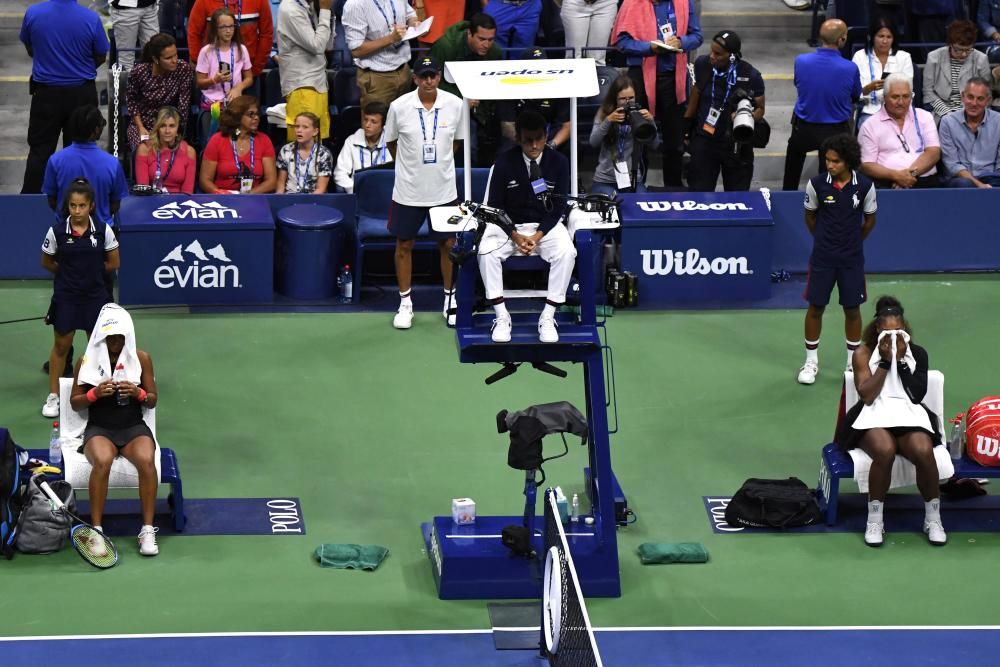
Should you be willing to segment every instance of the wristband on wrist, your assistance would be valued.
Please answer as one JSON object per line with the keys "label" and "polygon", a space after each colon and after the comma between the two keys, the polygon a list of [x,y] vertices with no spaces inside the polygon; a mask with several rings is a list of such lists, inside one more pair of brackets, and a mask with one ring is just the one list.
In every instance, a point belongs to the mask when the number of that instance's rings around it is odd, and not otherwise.
{"label": "wristband on wrist", "polygon": [[885,370],[889,370],[891,367],[891,362],[884,360],[880,360],[878,364],[878,367]]}
{"label": "wristband on wrist", "polygon": [[96,387],[93,387],[86,393],[86,397],[89,402],[92,403],[96,402],[97,398],[96,391]]}
{"label": "wristband on wrist", "polygon": [[138,389],[138,399],[140,403],[145,403],[148,395],[146,391],[140,387]]}

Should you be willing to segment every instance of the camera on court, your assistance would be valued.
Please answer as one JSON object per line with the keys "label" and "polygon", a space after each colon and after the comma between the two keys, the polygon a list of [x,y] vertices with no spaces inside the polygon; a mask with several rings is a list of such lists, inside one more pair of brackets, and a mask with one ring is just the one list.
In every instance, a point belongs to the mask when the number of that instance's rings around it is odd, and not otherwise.
{"label": "camera on court", "polygon": [[631,128],[633,139],[640,144],[648,144],[654,142],[656,135],[656,128],[654,123],[643,116],[641,112],[641,108],[636,102],[632,101],[623,106],[623,111],[628,122]]}
{"label": "camera on court", "polygon": [[754,106],[752,101],[749,96],[745,91],[738,89],[734,94],[737,99],[735,113],[732,124],[732,131],[733,139],[737,142],[750,142],[753,140],[755,127],[755,120],[753,116]]}

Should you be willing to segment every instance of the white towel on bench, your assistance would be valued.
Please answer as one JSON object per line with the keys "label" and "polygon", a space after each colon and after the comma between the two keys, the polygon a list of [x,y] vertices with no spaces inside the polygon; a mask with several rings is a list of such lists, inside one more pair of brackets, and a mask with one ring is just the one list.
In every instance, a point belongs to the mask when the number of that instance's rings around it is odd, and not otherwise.
{"label": "white towel on bench", "polygon": [[[890,489],[916,485],[916,468],[913,463],[898,454],[892,467]],[[869,473],[872,462],[871,457],[860,448],[855,448],[848,451],[853,461],[854,467],[854,477],[860,493],[867,493],[869,489]],[[946,446],[938,445],[932,448],[937,466],[939,479],[943,481],[951,478],[954,474],[954,466]]]}

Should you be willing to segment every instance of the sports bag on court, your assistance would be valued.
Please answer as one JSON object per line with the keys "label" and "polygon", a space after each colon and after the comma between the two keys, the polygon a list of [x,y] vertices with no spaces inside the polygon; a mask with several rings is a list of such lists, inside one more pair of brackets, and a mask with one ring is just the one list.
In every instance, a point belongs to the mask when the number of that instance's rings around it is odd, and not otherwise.
{"label": "sports bag on court", "polygon": [[725,517],[728,524],[734,527],[759,527],[782,528],[803,526],[818,523],[822,516],[817,502],[812,491],[799,478],[792,477],[782,480],[752,478],[746,480],[730,501],[725,511]]}
{"label": "sports bag on court", "polygon": [[[17,551],[28,554],[44,554],[59,551],[65,546],[70,536],[71,520],[65,513],[53,511],[50,500],[32,479],[31,483],[27,485],[22,497],[21,511],[16,538]],[[63,480],[55,480],[48,483],[53,491],[71,512],[75,512],[75,494],[71,484]]]}
{"label": "sports bag on court", "polygon": [[988,396],[977,401],[966,411],[965,447],[967,456],[981,465],[985,466],[996,467],[1000,466],[1000,396]]}
{"label": "sports bag on court", "polygon": [[15,444],[8,430],[0,427],[0,554],[8,560],[12,558],[15,552],[15,545],[20,504],[20,495],[23,482],[21,474],[19,454],[24,451]]}

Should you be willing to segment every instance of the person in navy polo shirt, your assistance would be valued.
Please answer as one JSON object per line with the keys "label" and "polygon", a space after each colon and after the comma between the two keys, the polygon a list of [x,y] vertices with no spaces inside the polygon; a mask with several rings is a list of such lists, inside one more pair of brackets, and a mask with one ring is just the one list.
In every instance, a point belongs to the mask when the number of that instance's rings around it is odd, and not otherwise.
{"label": "person in navy polo shirt", "polygon": [[838,288],[840,303],[844,311],[848,369],[852,369],[852,354],[860,343],[862,327],[860,305],[866,301],[863,242],[875,225],[877,208],[875,184],[860,171],[860,147],[856,139],[848,133],[826,139],[820,149],[821,160],[828,172],[814,177],[807,183],[805,201],[805,222],[814,239],[805,297],[809,304],[805,319],[806,359],[798,374],[798,383],[814,384],[818,371],[818,351],[824,311],[835,284]]}
{"label": "person in navy polo shirt", "polygon": [[[798,55],[794,67],[794,80],[798,96],[793,112],[792,129],[787,146],[782,190],[797,190],[806,154],[818,148],[826,138],[849,131],[849,121],[854,112],[854,103],[862,97],[860,75],[856,66],[841,55],[840,50],[847,41],[847,26],[842,20],[830,19],[822,24],[819,35],[821,44],[815,53]],[[819,159],[819,173],[824,171],[823,159]]]}
{"label": "person in navy polo shirt", "polygon": [[61,132],[64,147],[70,143],[66,130],[70,116],[75,109],[86,104],[98,105],[95,82],[96,68],[105,61],[110,47],[103,25],[95,12],[81,6],[74,0],[50,0],[27,7],[20,32],[20,40],[33,60],[29,89],[32,99],[30,108],[27,140],[29,147],[21,194],[40,194],[46,162],[55,151]]}

